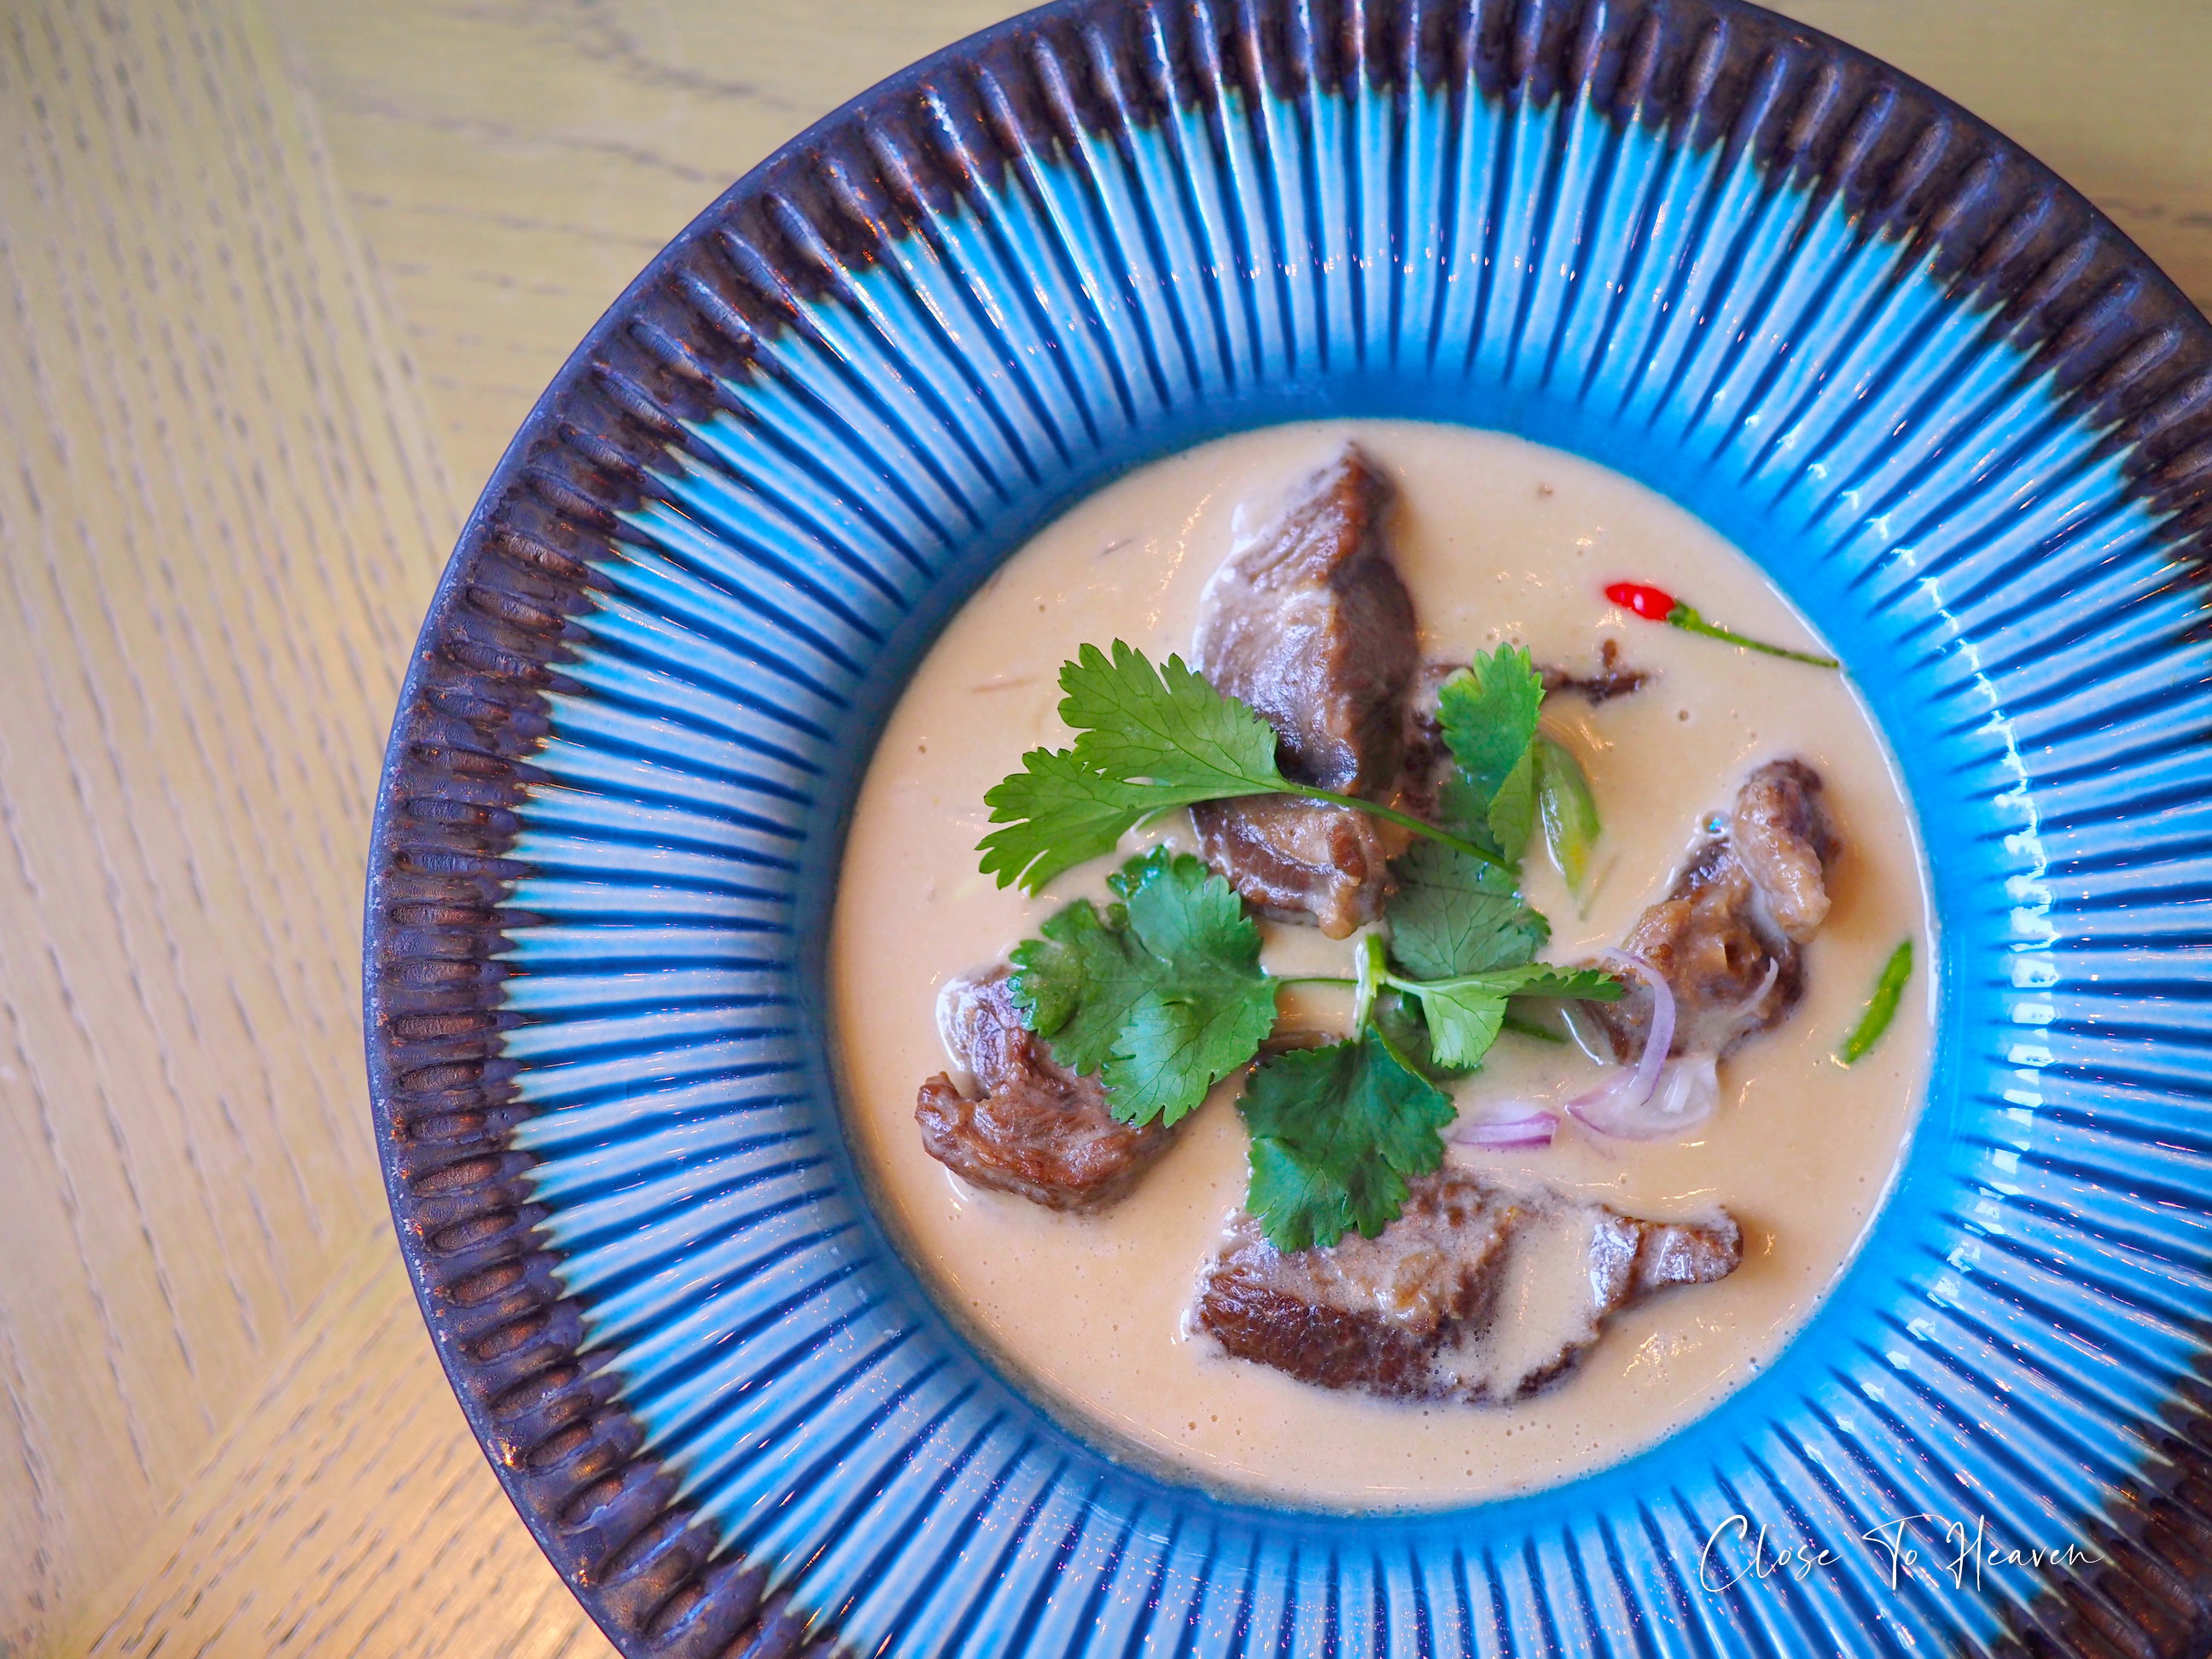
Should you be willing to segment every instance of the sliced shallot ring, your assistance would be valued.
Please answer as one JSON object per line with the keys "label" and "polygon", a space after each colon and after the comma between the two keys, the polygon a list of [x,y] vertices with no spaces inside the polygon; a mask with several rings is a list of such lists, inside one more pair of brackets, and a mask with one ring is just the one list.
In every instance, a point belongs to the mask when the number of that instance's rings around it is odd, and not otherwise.
{"label": "sliced shallot ring", "polygon": [[[1663,1060],[1649,1092],[1632,1104],[1626,1097],[1659,1047],[1660,1024],[1656,1000],[1652,1033],[1635,1074],[1621,1076],[1568,1106],[1578,1121],[1601,1133],[1627,1139],[1649,1139],[1675,1138],[1706,1122],[1718,1108],[1719,1094],[1716,1055],[1705,1052]],[[1749,1013],[1765,1000],[1778,978],[1779,961],[1771,959],[1759,987],[1735,1007],[1737,1013]],[[1671,1018],[1665,1035],[1671,1040]]]}
{"label": "sliced shallot ring", "polygon": [[1678,1134],[1704,1123],[1718,1109],[1719,1093],[1716,1057],[1707,1052],[1684,1055],[1668,1063],[1645,1113],[1651,1121],[1667,1126],[1667,1133]]}
{"label": "sliced shallot ring", "polygon": [[1453,1142],[1492,1149],[1547,1146],[1555,1136],[1559,1122],[1557,1114],[1528,1101],[1511,1100],[1485,1103],[1477,1115],[1462,1120],[1449,1135]]}
{"label": "sliced shallot ring", "polygon": [[[1668,1058],[1676,1024],[1674,1000],[1662,975],[1647,961],[1627,951],[1606,951],[1602,958],[1634,974],[1650,987],[1653,994],[1652,1016],[1643,1053],[1634,1071],[1623,1071],[1601,1087],[1568,1103],[1567,1110],[1580,1122],[1599,1133],[1625,1139],[1650,1140],[1676,1138],[1705,1121],[1717,1107],[1718,1088],[1715,1056],[1708,1054],[1686,1055],[1676,1061]],[[1763,984],[1753,1000],[1765,998],[1769,984]]]}
{"label": "sliced shallot ring", "polygon": [[1657,1138],[1669,1132],[1663,1127],[1655,1127],[1642,1116],[1672,1044],[1676,1022],[1675,1000],[1662,975],[1647,959],[1626,951],[1610,950],[1601,953],[1601,959],[1634,975],[1650,989],[1652,996],[1651,1020],[1642,1054],[1634,1069],[1623,1069],[1597,1088],[1567,1103],[1567,1110],[1580,1121],[1600,1133],[1636,1139]]}

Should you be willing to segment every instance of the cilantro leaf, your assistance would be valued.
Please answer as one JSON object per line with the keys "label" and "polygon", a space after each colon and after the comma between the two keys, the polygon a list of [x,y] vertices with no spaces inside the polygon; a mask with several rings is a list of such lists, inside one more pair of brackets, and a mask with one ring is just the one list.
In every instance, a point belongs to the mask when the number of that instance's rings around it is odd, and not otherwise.
{"label": "cilantro leaf", "polygon": [[1222,694],[1176,656],[1157,669],[1143,653],[1117,639],[1109,654],[1087,643],[1061,669],[1060,716],[1078,733],[1071,750],[1033,750],[1024,757],[1024,768],[986,793],[992,823],[1005,825],[980,842],[981,869],[1004,886],[1018,883],[1033,891],[1076,864],[1109,854],[1130,829],[1164,809],[1241,794],[1291,791],[1275,763],[1277,735],[1255,711]]}
{"label": "cilantro leaf", "polygon": [[[1376,997],[1370,1014],[1376,1025],[1406,1062],[1419,1073],[1441,1085],[1472,1074],[1480,1066],[1448,1065],[1437,1060],[1420,999],[1385,985]],[[1570,1040],[1564,1032],[1539,1016],[1528,1003],[1516,998],[1509,1000],[1501,1024],[1501,1032],[1553,1045],[1563,1045]]]}
{"label": "cilantro leaf", "polygon": [[1486,818],[1490,838],[1504,858],[1517,864],[1526,849],[1535,818],[1536,794],[1532,751],[1525,750],[1510,769],[1491,800]]}
{"label": "cilantro leaf", "polygon": [[1131,922],[1149,949],[1164,958],[1217,957],[1255,971],[1261,939],[1257,927],[1245,914],[1243,900],[1227,880],[1195,857],[1157,848],[1128,861],[1108,880],[1109,888],[1126,902]]}
{"label": "cilantro leaf", "polygon": [[1423,842],[1395,864],[1400,888],[1388,906],[1392,954],[1407,973],[1419,979],[1440,979],[1517,966],[1530,961],[1549,938],[1548,922],[1522,901],[1511,874],[1439,844]]}
{"label": "cilantro leaf", "polygon": [[1270,1241],[1285,1252],[1336,1243],[1348,1230],[1374,1237],[1398,1216],[1409,1193],[1409,1179],[1439,1167],[1443,1152],[1441,1133],[1455,1115],[1450,1097],[1418,1074],[1371,1026],[1352,1041],[1270,1056],[1252,1073],[1238,1104],[1251,1136],[1247,1207]]}
{"label": "cilantro leaf", "polygon": [[1213,1084],[1250,1062],[1275,1022],[1274,1000],[1270,988],[1264,1001],[1234,998],[1210,1000],[1148,992],[1132,1009],[1119,1041],[1102,1074],[1114,1115],[1126,1122],[1144,1123],[1156,1116],[1172,1125],[1201,1102]]}
{"label": "cilantro leaf", "polygon": [[1180,798],[1152,785],[1117,779],[1084,764],[1073,751],[1036,749],[1024,755],[1024,771],[1011,775],[985,794],[993,822],[1008,822],[1010,827],[991,832],[979,844],[981,872],[997,876],[1000,887],[1018,882],[1033,892],[1074,865],[1111,854],[1128,830],[1156,811],[1179,804]]}
{"label": "cilantro leaf", "polygon": [[1460,1070],[1478,1065],[1498,1037],[1507,1018],[1509,998],[1517,995],[1578,998],[1593,1000],[1614,1000],[1621,995],[1621,986],[1609,975],[1595,970],[1564,970],[1534,963],[1489,973],[1458,976],[1432,982],[1391,979],[1395,988],[1418,1000],[1421,1006],[1433,1058],[1439,1066]]}
{"label": "cilantro leaf", "polygon": [[1620,981],[1601,969],[1566,969],[1537,963],[1516,970],[1482,975],[1486,980],[1500,985],[1509,995],[1601,1001],[1618,1001],[1623,994]]}
{"label": "cilantro leaf", "polygon": [[1437,1061],[1419,1000],[1387,984],[1380,986],[1370,1014],[1376,1027],[1401,1059],[1413,1070],[1433,1081],[1441,1083],[1468,1075],[1473,1068],[1445,1066]]}
{"label": "cilantro leaf", "polygon": [[1259,966],[1260,934],[1227,882],[1193,857],[1157,848],[1127,863],[1109,880],[1121,901],[1101,914],[1087,898],[1064,908],[1012,952],[1012,995],[1030,1029],[1045,1037],[1056,1060],[1074,1072],[1101,1076],[1115,1117],[1139,1125],[1159,1118],[1171,1125],[1199,1103],[1212,1085],[1249,1062],[1275,1023],[1276,984]]}
{"label": "cilantro leaf", "polygon": [[1455,766],[1438,787],[1434,815],[1443,827],[1489,845],[1492,841],[1488,824],[1490,799],[1470,782],[1463,770]]}
{"label": "cilantro leaf", "polygon": [[1476,654],[1468,665],[1445,680],[1438,690],[1438,716],[1446,744],[1487,811],[1509,784],[1510,776],[1528,753],[1534,736],[1543,694],[1542,682],[1525,647],[1507,645],[1487,655]]}
{"label": "cilantro leaf", "polygon": [[1479,1065],[1502,1030],[1507,1006],[1506,997],[1479,987],[1452,987],[1418,993],[1429,1036],[1432,1055],[1438,1065],[1461,1071]]}
{"label": "cilantro leaf", "polygon": [[1103,916],[1087,897],[1067,905],[1042,924],[1040,938],[1023,941],[1012,953],[1011,994],[1028,1028],[1046,1039],[1055,1060],[1082,1076],[1097,1074],[1112,1054],[1130,1012],[1148,989],[1146,953],[1128,933],[1126,909],[1110,905]]}
{"label": "cilantro leaf", "polygon": [[1256,712],[1220,692],[1174,654],[1158,669],[1140,652],[1116,639],[1109,657],[1092,644],[1081,647],[1076,659],[1062,667],[1060,717],[1079,732],[1074,753],[1086,763],[1101,771],[1207,792],[1207,797],[1289,786],[1277,768],[1278,735]]}

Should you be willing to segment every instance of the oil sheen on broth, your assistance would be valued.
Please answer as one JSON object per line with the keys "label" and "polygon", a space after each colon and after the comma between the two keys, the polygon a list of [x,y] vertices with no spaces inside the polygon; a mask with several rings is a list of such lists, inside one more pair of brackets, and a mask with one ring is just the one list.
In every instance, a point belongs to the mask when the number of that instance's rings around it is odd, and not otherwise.
{"label": "oil sheen on broth", "polygon": [[[1607,469],[1511,437],[1437,426],[1368,421],[1290,425],[1224,440],[1150,465],[1083,501],[1007,562],[952,621],[902,696],[865,780],[845,856],[834,926],[832,974],[848,1127],[890,1222],[954,1312],[1071,1419],[1202,1482],[1324,1507],[1419,1507],[1539,1488],[1620,1460],[1703,1412],[1776,1354],[1840,1272],[1887,1188],[1923,1090],[1930,1044],[1933,975],[1921,972],[1881,1045],[1849,1070],[1832,1058],[1892,948],[1910,937],[1920,963],[1934,961],[1921,859],[1911,813],[1876,732],[1843,677],[1630,619],[1607,606],[1601,586],[1627,577],[1665,586],[1753,637],[1811,647],[1806,626],[1741,556],[1692,517]],[[1667,1293],[1616,1316],[1579,1370],[1551,1391],[1508,1407],[1402,1404],[1318,1389],[1225,1355],[1183,1322],[1196,1278],[1244,1191],[1246,1137],[1226,1084],[1127,1199],[1096,1215],[1070,1215],[965,1185],[924,1152],[914,1120],[917,1085],[945,1067],[934,1004],[945,981],[994,962],[1073,897],[1103,895],[1109,860],[1072,872],[1034,899],[977,872],[984,793],[1036,744],[1064,745],[1056,672],[1080,645],[1125,639],[1155,659],[1189,652],[1203,589],[1238,538],[1352,437],[1396,482],[1394,558],[1416,603],[1425,657],[1457,660],[1510,639],[1543,661],[1588,672],[1608,634],[1653,682],[1600,707],[1553,698],[1544,716],[1583,757],[1606,827],[1581,915],[1540,849],[1524,862],[1526,891],[1554,927],[1547,959],[1572,963],[1617,943],[1644,907],[1662,896],[1697,826],[1759,761],[1795,754],[1819,769],[1844,846],[1828,921],[1808,950],[1808,995],[1789,1021],[1723,1062],[1722,1110],[1682,1143],[1604,1141],[1570,1122],[1548,1148],[1449,1155],[1656,1218],[1700,1218],[1723,1204],[1744,1227],[1743,1265],[1722,1282]],[[1558,1094],[1603,1075],[1571,1050],[1505,1036],[1458,1098]],[[1304,927],[1267,925],[1265,963],[1278,974],[1346,972],[1349,948]],[[1341,1030],[1349,1009],[1340,992],[1285,990],[1290,1023]],[[1181,813],[1154,838],[1192,844]]]}

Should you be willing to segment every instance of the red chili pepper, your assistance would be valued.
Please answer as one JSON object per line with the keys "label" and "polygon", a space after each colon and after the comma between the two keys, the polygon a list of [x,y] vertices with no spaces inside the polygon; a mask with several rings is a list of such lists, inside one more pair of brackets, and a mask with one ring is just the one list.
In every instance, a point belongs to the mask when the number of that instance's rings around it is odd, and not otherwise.
{"label": "red chili pepper", "polygon": [[1605,596],[1613,603],[1627,608],[1641,617],[1656,622],[1667,622],[1678,604],[1672,595],[1656,586],[1620,581],[1605,588]]}
{"label": "red chili pepper", "polygon": [[1605,598],[1643,617],[1768,654],[1824,667],[1833,668],[1840,665],[1832,657],[1788,649],[1744,636],[1709,622],[1693,607],[1655,586],[1620,581],[1605,587]]}

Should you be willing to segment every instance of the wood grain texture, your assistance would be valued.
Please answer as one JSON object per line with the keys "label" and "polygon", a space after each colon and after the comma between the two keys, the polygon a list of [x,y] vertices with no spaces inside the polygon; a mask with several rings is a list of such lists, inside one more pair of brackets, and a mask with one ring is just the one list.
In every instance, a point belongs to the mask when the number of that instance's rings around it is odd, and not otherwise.
{"label": "wood grain texture", "polygon": [[[604,1656],[607,1652],[504,1502],[433,1361],[383,1221],[360,1085],[356,915],[370,791],[399,669],[461,512],[566,352],[654,251],[732,179],[817,116],[913,58],[1014,9],[994,0],[20,0],[0,13],[0,1653]],[[2203,302],[2212,299],[2212,8],[2179,0],[1786,0],[1780,9],[1886,57],[1987,116],[2086,190]]]}
{"label": "wood grain texture", "polygon": [[70,1632],[64,1651],[103,1656],[171,1654],[249,1656],[377,1655],[412,1659],[583,1659],[612,1651],[546,1562],[485,1467],[428,1346],[386,1225],[366,1231],[298,1337],[277,1359],[238,1427],[210,1460],[185,1505],[142,1547],[130,1567]]}
{"label": "wood grain texture", "polygon": [[0,1644],[26,1644],[110,1572],[173,1500],[380,1205],[361,1097],[355,946],[366,817],[397,672],[453,516],[441,463],[410,404],[315,145],[283,96],[273,43],[256,15],[197,0],[151,0],[121,11],[30,3],[0,21]]}

